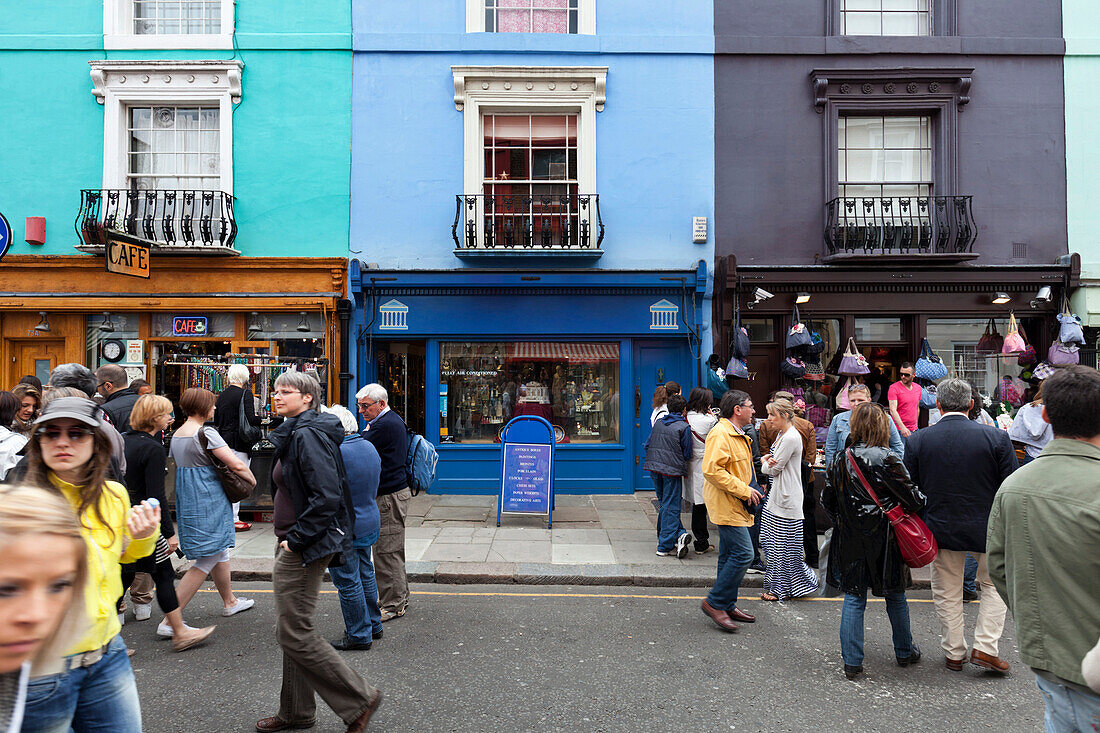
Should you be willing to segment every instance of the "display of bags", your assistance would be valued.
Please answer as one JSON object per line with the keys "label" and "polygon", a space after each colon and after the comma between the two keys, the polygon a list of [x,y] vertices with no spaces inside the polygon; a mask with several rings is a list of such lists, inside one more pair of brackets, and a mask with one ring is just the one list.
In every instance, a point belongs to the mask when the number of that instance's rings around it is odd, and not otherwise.
{"label": "display of bags", "polygon": [[922,390],[919,400],[919,406],[928,410],[936,408],[937,404],[937,393],[935,384],[920,385]]}
{"label": "display of bags", "polygon": [[730,359],[726,367],[726,376],[742,379],[747,379],[749,375],[748,374],[747,363],[743,360],[742,360],[735,357]]}
{"label": "display of bags", "polygon": [[747,359],[751,344],[747,330],[742,324],[741,320],[739,306],[735,314],[734,322],[731,334],[731,355],[734,357],[743,361]]}
{"label": "display of bags", "polygon": [[1085,342],[1081,319],[1075,314],[1071,312],[1068,298],[1063,298],[1063,310],[1057,317],[1060,327],[1058,340],[1064,344],[1078,343],[1083,345]]}
{"label": "display of bags", "polygon": [[825,408],[812,404],[805,407],[806,419],[817,428],[828,427],[829,423],[829,411]]}
{"label": "display of bags", "polygon": [[1021,327],[1019,331],[1020,335],[1024,342],[1024,348],[1020,353],[1017,359],[1017,364],[1022,367],[1027,367],[1033,365],[1037,362],[1037,353],[1033,345],[1028,342],[1026,335]]}
{"label": "display of bags", "polygon": [[1047,360],[1051,365],[1059,366],[1074,365],[1079,363],[1080,357],[1078,351],[1079,347],[1074,344],[1067,344],[1057,341],[1053,343],[1048,351]]}
{"label": "display of bags", "polygon": [[791,326],[787,335],[785,345],[787,349],[799,349],[812,344],[812,338],[808,329],[805,324],[801,322],[797,305],[795,305],[792,314]]}
{"label": "display of bags", "polygon": [[1004,339],[997,330],[994,319],[990,318],[987,324],[984,332],[977,343],[976,350],[979,353],[996,353],[1001,351],[1004,343]]}
{"label": "display of bags", "polygon": [[1055,369],[1048,361],[1042,361],[1037,364],[1032,371],[1032,375],[1035,379],[1044,380],[1054,374]]}
{"label": "display of bags", "polygon": [[818,362],[805,361],[805,372],[803,378],[810,381],[824,381],[825,375],[824,367]]}
{"label": "display of bags", "polygon": [[1011,311],[1008,326],[1008,332],[1005,337],[1001,349],[1001,353],[1006,354],[1015,354],[1021,352],[1027,347],[1019,332],[1019,328],[1014,315]]}
{"label": "display of bags", "polygon": [[819,332],[814,329],[812,321],[808,321],[808,326],[810,333],[811,343],[802,349],[803,353],[808,356],[820,355],[825,349],[825,343]]}
{"label": "display of bags", "polygon": [[940,358],[933,351],[926,337],[922,342],[920,354],[914,366],[914,373],[916,378],[933,381],[941,379],[947,376],[948,370]]}
{"label": "display of bags", "polygon": [[786,376],[792,379],[800,379],[804,377],[806,370],[806,364],[796,357],[790,356],[780,363],[780,371]]}
{"label": "display of bags", "polygon": [[838,370],[839,374],[847,376],[855,376],[864,375],[871,372],[866,359],[859,351],[853,336],[848,339],[846,348]]}
{"label": "display of bags", "polygon": [[1005,376],[1000,380],[999,389],[1000,399],[1008,403],[1014,407],[1019,407],[1023,402],[1022,393],[1011,377]]}
{"label": "display of bags", "polygon": [[846,449],[846,455],[853,474],[879,508],[883,510],[891,525],[903,560],[910,568],[919,568],[930,564],[938,553],[938,546],[935,537],[920,517],[906,512],[899,504],[889,510],[885,510],[869,483],[864,476],[853,456],[851,449]]}

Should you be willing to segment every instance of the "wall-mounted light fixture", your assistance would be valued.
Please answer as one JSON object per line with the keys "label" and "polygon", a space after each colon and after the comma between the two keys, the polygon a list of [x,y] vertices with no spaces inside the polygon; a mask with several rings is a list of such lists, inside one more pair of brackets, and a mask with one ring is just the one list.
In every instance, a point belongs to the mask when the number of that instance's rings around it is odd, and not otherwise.
{"label": "wall-mounted light fixture", "polygon": [[804,304],[810,301],[811,295],[809,292],[801,291],[797,293],[795,302],[798,304]]}
{"label": "wall-mounted light fixture", "polygon": [[35,330],[47,332],[51,331],[50,325],[48,321],[47,312],[41,310],[40,315],[40,322],[36,325]]}
{"label": "wall-mounted light fixture", "polygon": [[263,329],[263,325],[259,316],[258,312],[251,312],[247,325],[247,332],[252,333],[258,332]]}
{"label": "wall-mounted light fixture", "polygon": [[98,329],[103,332],[114,332],[116,329],[115,325],[112,320],[109,312],[103,312],[103,320]]}
{"label": "wall-mounted light fixture", "polygon": [[997,291],[994,295],[992,302],[994,304],[1006,304],[1011,302],[1011,296],[1003,291]]}
{"label": "wall-mounted light fixture", "polygon": [[307,312],[303,311],[304,312],[300,312],[301,319],[297,327],[297,331],[302,332],[308,332],[312,330],[308,322]]}

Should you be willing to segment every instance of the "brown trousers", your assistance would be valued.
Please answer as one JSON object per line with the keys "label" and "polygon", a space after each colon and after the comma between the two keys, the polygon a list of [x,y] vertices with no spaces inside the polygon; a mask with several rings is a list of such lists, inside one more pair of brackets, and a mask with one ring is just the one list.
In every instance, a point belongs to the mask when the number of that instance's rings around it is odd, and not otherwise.
{"label": "brown trousers", "polygon": [[314,693],[318,694],[346,724],[351,724],[366,710],[377,691],[344,661],[336,651],[316,630],[313,619],[324,574],[331,556],[320,559],[307,566],[302,566],[301,555],[278,547],[272,577],[276,611],[276,637],[283,653],[283,672],[278,717],[291,724],[311,722],[315,719],[316,703]]}
{"label": "brown trousers", "polygon": [[409,592],[406,573],[405,546],[405,523],[412,492],[406,487],[396,492],[377,497],[381,520],[381,527],[379,539],[373,547],[375,572],[378,589],[379,605],[382,611],[395,613],[403,610],[408,606]]}

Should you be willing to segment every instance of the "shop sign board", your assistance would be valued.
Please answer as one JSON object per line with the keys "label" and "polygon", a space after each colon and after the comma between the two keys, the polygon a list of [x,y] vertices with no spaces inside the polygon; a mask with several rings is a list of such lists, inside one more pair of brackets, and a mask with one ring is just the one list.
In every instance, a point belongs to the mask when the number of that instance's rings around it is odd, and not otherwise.
{"label": "shop sign board", "polygon": [[106,271],[118,274],[149,279],[150,275],[150,258],[151,249],[148,243],[130,236],[108,231],[106,238],[105,255]]}
{"label": "shop sign board", "polygon": [[0,212],[0,259],[6,254],[10,247],[12,239],[12,228],[4,215]]}
{"label": "shop sign board", "polygon": [[139,339],[129,339],[125,341],[126,347],[126,362],[130,364],[144,364],[144,359],[143,346],[144,342]]}
{"label": "shop sign board", "polygon": [[552,527],[552,514],[554,503],[554,455],[555,437],[552,425],[542,417],[529,415],[512,418],[502,432],[501,487],[498,505],[497,526],[500,526],[501,514],[526,514],[543,515],[547,517],[548,527]]}
{"label": "shop sign board", "polygon": [[174,316],[172,320],[172,335],[175,337],[205,337],[208,333],[208,326],[207,317],[193,316]]}

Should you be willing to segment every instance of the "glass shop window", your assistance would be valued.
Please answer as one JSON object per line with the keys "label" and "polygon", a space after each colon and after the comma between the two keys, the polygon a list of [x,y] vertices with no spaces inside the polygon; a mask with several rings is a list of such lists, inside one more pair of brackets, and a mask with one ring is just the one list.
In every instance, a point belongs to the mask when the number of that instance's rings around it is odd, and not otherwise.
{"label": "glass shop window", "polygon": [[513,416],[538,415],[552,423],[567,443],[618,443],[620,434],[619,345],[614,343],[512,342],[488,343],[451,343],[440,344],[440,424],[442,443],[492,443],[497,441],[501,429]]}
{"label": "glass shop window", "polygon": [[[947,319],[928,319],[927,324],[927,338],[933,350],[943,361],[949,371],[949,375],[965,379],[978,388],[984,397],[994,398],[1000,379],[1005,376],[1017,377],[1028,368],[1018,366],[1016,357],[991,356],[977,353],[977,345],[989,322],[989,318],[951,318]],[[998,332],[1003,336],[1007,333],[1008,325],[1007,318],[995,318],[994,323]],[[1028,330],[1024,324],[1024,334],[1028,336]]]}

